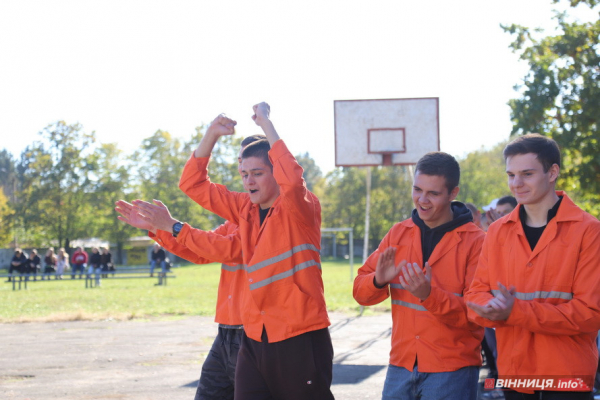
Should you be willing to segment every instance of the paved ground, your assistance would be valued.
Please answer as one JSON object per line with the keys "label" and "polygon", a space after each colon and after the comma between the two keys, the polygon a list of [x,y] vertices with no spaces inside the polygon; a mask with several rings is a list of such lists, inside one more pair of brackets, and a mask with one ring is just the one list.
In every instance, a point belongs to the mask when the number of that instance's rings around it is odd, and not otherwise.
{"label": "paved ground", "polygon": [[[216,334],[216,324],[209,317],[189,317],[175,320],[151,320],[42,323],[0,324],[0,399],[60,399],[64,400],[107,399],[192,400],[201,366]],[[389,313],[373,316],[353,317],[345,314],[331,313],[331,333],[335,349],[333,391],[337,399],[380,399],[385,376],[390,344],[391,318]]]}

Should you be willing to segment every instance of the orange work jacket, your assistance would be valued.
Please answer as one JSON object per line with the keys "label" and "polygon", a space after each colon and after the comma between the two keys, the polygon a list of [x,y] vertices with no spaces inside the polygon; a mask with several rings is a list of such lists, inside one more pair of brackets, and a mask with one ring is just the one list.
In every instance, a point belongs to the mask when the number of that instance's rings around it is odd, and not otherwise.
{"label": "orange work jacket", "polygon": [[[176,240],[170,232],[158,230],[156,236],[149,231],[149,236],[155,240],[170,252],[195,264],[206,264],[216,262],[222,262],[217,298],[215,320],[219,324],[235,326],[242,325],[242,318],[241,313],[243,293],[246,282],[241,253],[241,243],[237,234],[238,228],[234,223],[226,222],[211,232],[207,232],[192,228],[186,223]],[[226,250],[225,245],[230,242],[230,248]],[[215,241],[219,241],[219,246],[214,245]]]}
{"label": "orange work jacket", "polygon": [[246,274],[246,295],[243,308],[243,325],[248,337],[260,342],[263,326],[266,330],[269,342],[278,342],[307,332],[325,328],[330,325],[325,302],[320,260],[320,237],[321,209],[317,197],[307,189],[302,175],[303,171],[282,140],[278,140],[268,153],[273,166],[273,175],[280,188],[280,194],[271,207],[264,223],[260,226],[259,204],[252,204],[247,193],[229,192],[225,186],[212,183],[208,177],[207,167],[209,159],[191,157],[186,164],[180,182],[181,190],[203,207],[238,225]]}
{"label": "orange work jacket", "polygon": [[563,197],[556,216],[549,221],[539,241],[532,252],[523,230],[519,215],[520,205],[509,214],[491,225],[484,243],[476,274],[466,297],[466,301],[485,305],[498,290],[498,282],[508,287],[515,285],[516,290],[515,301],[507,321],[491,321],[481,317],[470,308],[468,314],[470,319],[484,326],[496,328],[499,374],[509,376],[594,376],[598,365],[598,353],[595,339],[600,326],[600,222],[574,204],[564,192],[558,190],[556,194]]}
{"label": "orange work jacket", "polygon": [[373,283],[377,263],[380,253],[390,247],[396,248],[395,264],[397,265],[403,260],[424,267],[421,242],[421,229],[410,219],[394,225],[383,239],[378,248],[359,270],[354,282],[353,296],[359,304],[368,306],[377,304],[392,296],[392,345],[390,355],[390,364],[412,371],[417,359],[419,372],[443,372],[454,371],[467,366],[481,366],[480,346],[483,336],[483,328],[468,321],[463,295],[467,290],[474,275],[484,235],[483,231],[470,222],[444,234],[440,242],[436,246],[428,261],[431,268],[431,293],[424,302],[410,293],[401,286],[398,276],[387,285],[379,290]]}

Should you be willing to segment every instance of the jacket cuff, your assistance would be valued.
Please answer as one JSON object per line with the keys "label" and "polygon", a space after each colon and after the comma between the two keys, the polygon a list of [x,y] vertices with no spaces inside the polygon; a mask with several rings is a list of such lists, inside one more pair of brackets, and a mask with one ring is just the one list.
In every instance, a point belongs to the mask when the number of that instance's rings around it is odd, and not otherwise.
{"label": "jacket cuff", "polygon": [[442,301],[445,294],[444,291],[437,287],[431,285],[430,293],[428,297],[424,301],[420,301],[421,303],[427,310],[434,311],[438,308]]}
{"label": "jacket cuff", "polygon": [[183,223],[183,226],[179,234],[177,235],[176,240],[179,244],[184,244],[187,237],[191,230],[191,226],[187,223]]}
{"label": "jacket cuff", "polygon": [[196,169],[198,172],[202,173],[201,178],[205,178],[208,174],[207,170],[210,159],[210,157],[201,157],[195,158],[193,151],[191,155],[191,156],[187,163],[188,164],[193,165]]}
{"label": "jacket cuff", "polygon": [[523,325],[519,322],[523,321],[524,316],[523,303],[521,300],[515,298],[511,312],[507,320],[503,321],[497,321],[502,322],[508,325],[516,326],[519,325]]}

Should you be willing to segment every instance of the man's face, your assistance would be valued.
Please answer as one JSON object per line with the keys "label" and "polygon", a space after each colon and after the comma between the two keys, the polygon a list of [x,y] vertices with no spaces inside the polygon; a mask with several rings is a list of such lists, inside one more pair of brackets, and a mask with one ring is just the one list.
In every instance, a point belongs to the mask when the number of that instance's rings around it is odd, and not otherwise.
{"label": "man's face", "polygon": [[504,216],[510,213],[514,208],[510,203],[503,203],[505,204],[497,205],[495,209],[500,215],[500,216]]}
{"label": "man's face", "polygon": [[413,202],[420,218],[422,219],[429,228],[433,228],[443,224],[452,220],[453,216],[450,205],[451,201],[455,199],[460,188],[456,187],[449,193],[446,184],[446,179],[442,176],[421,174],[418,170],[414,178],[412,194]]}
{"label": "man's face", "polygon": [[242,160],[241,171],[244,187],[249,193],[251,202],[260,205],[261,209],[265,209],[270,207],[279,195],[279,187],[274,177],[270,166],[265,164],[261,158],[255,157],[250,157]]}
{"label": "man's face", "polygon": [[534,153],[528,153],[526,154],[520,154],[508,157],[506,161],[506,171],[508,178],[508,185],[510,190],[518,203],[525,205],[537,204],[541,202],[546,198],[554,194],[554,187],[559,171],[559,167],[555,164],[545,173],[542,165]]}

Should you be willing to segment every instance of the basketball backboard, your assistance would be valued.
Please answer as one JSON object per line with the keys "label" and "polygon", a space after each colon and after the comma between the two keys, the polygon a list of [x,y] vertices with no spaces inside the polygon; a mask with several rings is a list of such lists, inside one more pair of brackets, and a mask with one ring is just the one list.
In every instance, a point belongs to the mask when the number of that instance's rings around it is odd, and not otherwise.
{"label": "basketball backboard", "polygon": [[346,100],[338,100],[334,102],[335,136],[336,166],[367,166],[390,165],[406,165],[415,164],[425,154],[432,151],[439,151],[439,98],[414,98],[408,99]]}

